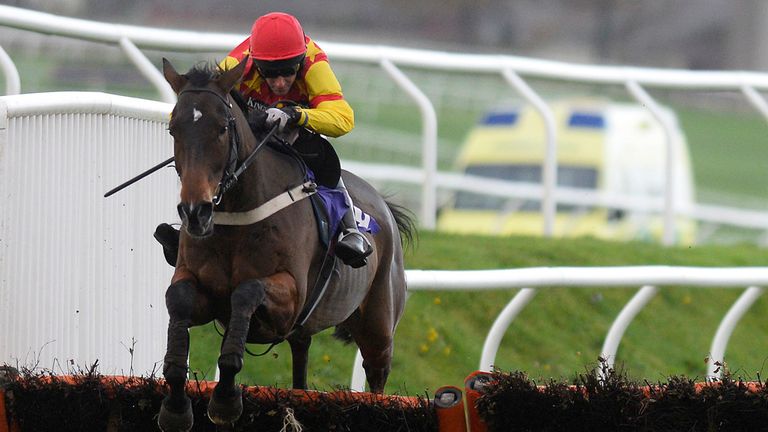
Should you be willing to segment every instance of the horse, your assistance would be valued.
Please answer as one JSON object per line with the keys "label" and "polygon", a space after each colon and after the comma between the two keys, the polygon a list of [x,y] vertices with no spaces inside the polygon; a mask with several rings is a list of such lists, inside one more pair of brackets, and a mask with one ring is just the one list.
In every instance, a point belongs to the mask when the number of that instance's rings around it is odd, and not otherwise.
{"label": "horse", "polygon": [[[365,266],[357,268],[335,264],[321,296],[317,301],[318,278],[330,256],[321,242],[311,202],[300,197],[311,193],[311,185],[305,185],[306,171],[300,162],[275,146],[263,145],[275,131],[258,139],[231,93],[243,74],[245,62],[225,71],[206,64],[194,66],[185,74],[179,74],[167,59],[163,59],[163,75],[178,97],[167,129],[173,138],[175,166],[181,184],[179,209],[182,225],[176,268],[165,296],[169,319],[163,374],[169,390],[161,405],[157,423],[163,431],[188,431],[193,425],[191,402],[185,391],[188,372],[189,328],[215,321],[225,329],[217,365],[221,375],[208,404],[207,415],[217,425],[233,424],[242,414],[242,394],[234,379],[242,367],[246,343],[275,344],[287,339],[292,353],[293,388],[306,389],[308,355],[312,334],[336,326],[336,332],[354,341],[360,350],[370,392],[383,393],[393,354],[393,337],[407,297],[402,248],[414,235],[413,219],[404,209],[385,200],[369,183],[347,171],[341,173],[354,202],[362,211],[374,218],[381,230],[374,235],[366,233],[374,249]],[[255,222],[243,225],[218,224],[219,215],[242,215],[276,200],[284,199],[290,194],[289,204]]]}

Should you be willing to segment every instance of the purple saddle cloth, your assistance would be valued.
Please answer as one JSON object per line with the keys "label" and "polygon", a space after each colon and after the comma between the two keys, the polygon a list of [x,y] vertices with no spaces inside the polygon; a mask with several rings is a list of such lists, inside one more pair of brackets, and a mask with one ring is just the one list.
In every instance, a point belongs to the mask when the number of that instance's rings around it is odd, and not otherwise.
{"label": "purple saddle cloth", "polygon": [[[344,194],[341,190],[321,185],[317,185],[317,195],[322,202],[325,208],[325,213],[328,219],[328,238],[329,242],[334,241],[338,234],[339,226],[344,215],[349,208],[344,198]],[[380,231],[380,227],[374,218],[355,206],[354,211],[355,218],[358,228],[362,232],[367,232],[375,235]],[[315,181],[314,173],[308,168],[307,173],[310,180]],[[315,212],[319,211],[316,207]],[[321,227],[324,224],[320,223]]]}
{"label": "purple saddle cloth", "polygon": [[[337,234],[340,224],[342,218],[349,208],[345,201],[343,192],[337,189],[333,189],[319,185],[317,193],[325,206],[329,221],[329,229],[332,238]],[[380,231],[380,227],[374,218],[355,206],[354,211],[355,218],[358,228],[362,232],[367,232],[375,235]]]}

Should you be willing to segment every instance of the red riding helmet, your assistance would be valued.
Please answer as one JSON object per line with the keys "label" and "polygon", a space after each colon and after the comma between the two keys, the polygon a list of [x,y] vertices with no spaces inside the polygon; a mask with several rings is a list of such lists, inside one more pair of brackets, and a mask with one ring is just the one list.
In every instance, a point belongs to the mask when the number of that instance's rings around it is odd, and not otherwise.
{"label": "red riding helmet", "polygon": [[305,35],[299,21],[291,15],[285,13],[273,12],[260,17],[253,23],[250,39],[250,55],[255,61],[258,67],[264,69],[291,66],[300,64],[306,53]]}

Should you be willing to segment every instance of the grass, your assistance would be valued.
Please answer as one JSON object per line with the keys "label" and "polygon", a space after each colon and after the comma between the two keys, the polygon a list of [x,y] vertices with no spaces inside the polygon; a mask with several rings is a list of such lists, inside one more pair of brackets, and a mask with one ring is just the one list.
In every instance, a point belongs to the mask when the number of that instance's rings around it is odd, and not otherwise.
{"label": "grass", "polygon": [[[422,232],[418,247],[407,255],[408,269],[474,269],[561,266],[668,265],[705,266],[761,266],[768,260],[768,251],[747,245],[665,248],[649,243],[614,243],[591,239],[561,240],[536,238],[461,236]],[[462,385],[464,377],[477,368],[483,341],[494,319],[517,290],[500,290],[480,293],[462,292],[414,292],[410,297],[396,336],[395,356],[387,391],[413,395],[432,392],[442,385]],[[636,290],[619,288],[543,288],[507,330],[497,357],[497,365],[503,370],[521,370],[536,378],[567,379],[596,365],[600,349],[611,322]],[[617,363],[625,366],[630,378],[656,380],[680,374],[703,380],[706,370],[705,359],[718,324],[742,290],[681,287],[664,287],[628,328],[617,354]],[[737,374],[756,380],[768,355],[764,346],[768,325],[758,312],[768,307],[768,300],[760,299],[735,330],[726,354],[729,367]],[[331,338],[329,330],[315,337],[310,353],[309,382],[314,388],[325,389],[349,385],[354,349]],[[261,358],[246,357],[245,368],[238,378],[249,384],[290,386],[290,352],[286,343]],[[212,378],[220,337],[209,326],[193,329],[191,368],[201,377]],[[262,350],[262,346],[253,346],[252,351]]]}
{"label": "grass", "polygon": [[[408,269],[464,269],[567,265],[584,266],[647,264],[714,266],[744,266],[765,265],[768,251],[751,246],[707,246],[688,249],[663,248],[645,243],[607,243],[589,239],[571,240],[512,238],[457,237],[424,232],[419,247],[407,255]],[[387,391],[416,394],[447,384],[460,385],[466,375],[478,367],[481,343],[497,314],[514,294],[513,290],[476,293],[417,292],[411,295],[396,338],[395,360]],[[525,370],[535,377],[568,377],[593,365],[611,322],[635,290],[626,289],[581,289],[549,288],[542,289],[508,330],[497,358],[500,368]],[[676,373],[702,378],[712,335],[725,312],[738,296],[738,289],[666,288],[642,311],[627,331],[618,351],[619,362],[625,362],[631,377],[654,379]],[[680,107],[677,114],[688,139],[699,198],[712,203],[724,198],[737,206],[742,199],[764,200],[767,190],[768,147],[765,143],[765,121],[758,116],[724,110],[720,113]],[[11,54],[20,69],[23,92],[53,91],[62,89],[100,91],[156,99],[158,94],[125,60],[89,62],[78,57],[59,62],[48,56]],[[497,77],[484,84],[465,78],[462,85],[450,85],[439,73],[409,73],[419,85],[428,84],[427,95],[437,104],[441,169],[450,169],[452,157],[481,112],[514,93]],[[363,68],[341,77],[346,94],[357,111],[359,128],[372,124],[416,136],[420,133],[420,113],[376,67],[376,77]],[[768,324],[756,311],[767,308],[763,298],[734,330],[727,356],[731,368],[755,378],[768,355],[762,348]],[[320,388],[349,384],[354,348],[335,342],[327,331],[316,337],[311,351],[310,384]],[[259,359],[247,358],[241,380],[254,384],[290,385],[290,355],[287,345],[281,345]],[[211,326],[193,329],[192,367],[200,377],[212,378],[220,338]],[[412,148],[397,160],[414,164],[420,150]],[[354,154],[381,160],[375,152],[365,150]],[[99,72],[93,81],[87,83],[80,73]],[[117,84],[103,78],[117,73],[121,78]],[[381,82],[390,82],[383,87],[369,86]],[[339,146],[342,156],[349,150]],[[393,145],[385,140],[381,148]],[[352,82],[357,75],[365,78]]]}
{"label": "grass", "polygon": [[768,191],[768,143],[765,138],[767,127],[764,119],[755,114],[733,113],[717,113],[679,109],[678,114],[689,143],[694,171],[695,183],[705,196],[707,191],[713,191],[721,195],[752,196],[764,199]]}

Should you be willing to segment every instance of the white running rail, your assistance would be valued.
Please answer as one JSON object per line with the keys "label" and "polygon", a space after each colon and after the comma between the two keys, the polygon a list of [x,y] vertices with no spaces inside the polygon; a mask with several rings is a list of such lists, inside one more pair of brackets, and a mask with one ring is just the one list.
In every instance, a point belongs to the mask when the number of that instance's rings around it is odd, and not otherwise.
{"label": "white running rail", "polygon": [[[177,174],[171,169],[162,170],[106,200],[102,196],[107,190],[172,154],[172,143],[166,130],[171,104],[99,93],[64,92],[0,97],[0,194],[6,204],[0,214],[0,343],[0,362],[35,364],[66,373],[69,359],[82,366],[98,360],[104,373],[150,374],[162,360],[167,316],[162,297],[172,275],[151,235],[157,222],[177,220],[174,205],[178,198]],[[637,267],[573,267],[467,271],[406,271],[410,291],[521,289],[488,332],[479,368],[489,370],[508,325],[542,287],[642,287],[643,299],[632,299],[616,319],[606,339],[602,354],[612,363],[625,328],[657,289],[671,286],[748,288],[722,321],[712,344],[711,362],[722,361],[732,329],[768,283],[768,267],[746,268]],[[363,389],[360,364],[356,365],[352,389]]]}
{"label": "white running rail", "polygon": [[[605,340],[600,355],[609,367],[613,367],[621,338],[634,318],[659,290],[674,286],[746,289],[720,323],[712,341],[707,368],[707,379],[716,379],[722,375],[723,368],[718,368],[718,364],[723,362],[729,338],[738,322],[763,292],[763,287],[768,286],[768,267],[716,268],[659,266],[630,266],[626,267],[549,267],[500,270],[438,271],[408,270],[407,275],[409,291],[439,290],[444,291],[475,291],[519,288],[517,293],[497,317],[485,339],[478,369],[484,371],[492,371],[500,344],[508,327],[528,303],[533,300],[537,292],[552,287],[584,288],[588,287],[627,288],[641,287],[637,293],[625,306],[612,323]],[[357,391],[365,391],[365,378],[359,351],[353,369],[350,389]]]}
{"label": "white running rail", "polygon": [[[547,141],[547,152],[541,196],[544,220],[543,235],[551,235],[557,201],[556,186],[556,142],[551,126],[552,113],[533,90],[521,77],[544,78],[580,83],[612,84],[625,86],[631,96],[651,109],[656,105],[643,87],[697,90],[733,90],[742,93],[751,106],[768,120],[768,104],[759,92],[768,90],[768,74],[753,72],[695,71],[615,66],[595,66],[511,56],[463,54],[382,46],[346,44],[321,41],[322,45],[332,59],[380,65],[418,103],[424,124],[422,129],[423,141],[422,169],[419,173],[422,196],[420,223],[424,228],[434,229],[436,221],[437,170],[436,159],[437,131],[432,103],[421,94],[397,67],[404,66],[437,70],[497,74],[504,77],[511,86],[534,105],[545,120]],[[216,52],[225,53],[242,41],[245,35],[170,30],[96,22],[65,17],[8,6],[0,5],[0,25],[41,33],[119,45],[144,75],[155,85],[165,101],[171,101],[172,96],[156,72],[147,68],[139,49],[155,49],[179,52]],[[672,181],[666,181],[665,197],[662,208],[665,220],[663,242],[669,245],[675,237],[674,216],[686,210],[677,208],[672,198]],[[19,73],[0,56],[0,65],[7,77]],[[673,179],[674,165],[667,161],[665,179]],[[669,124],[662,122],[668,137],[673,135]],[[7,93],[14,93],[16,86],[9,83]],[[768,225],[768,218],[764,216],[762,226]]]}

